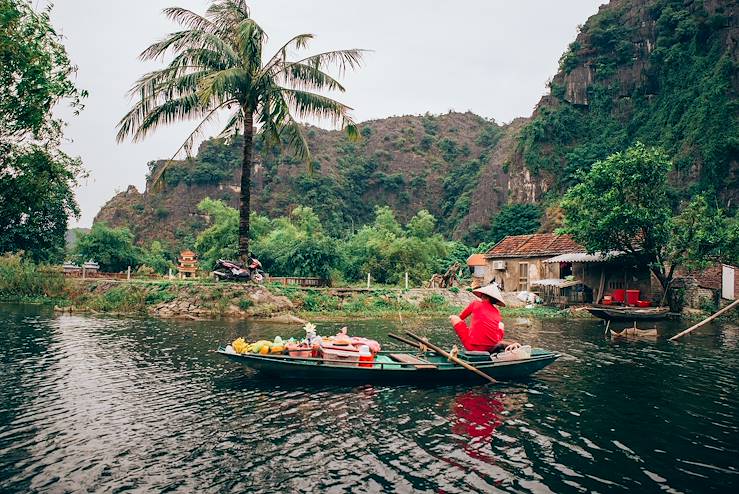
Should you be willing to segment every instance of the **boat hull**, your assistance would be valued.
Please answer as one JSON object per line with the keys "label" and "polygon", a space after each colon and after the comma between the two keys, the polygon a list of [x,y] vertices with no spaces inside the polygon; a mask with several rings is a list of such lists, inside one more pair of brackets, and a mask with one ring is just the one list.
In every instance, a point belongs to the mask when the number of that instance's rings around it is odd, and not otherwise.
{"label": "boat hull", "polygon": [[659,320],[664,319],[668,316],[669,308],[654,308],[650,309],[644,308],[616,308],[590,307],[586,309],[594,316],[605,320],[614,321],[628,321],[651,320]]}
{"label": "boat hull", "polygon": [[[429,357],[429,361],[438,365],[434,368],[416,368],[415,366],[397,363],[376,364],[371,367],[361,367],[354,365],[328,363],[318,359],[296,359],[288,357],[247,354],[235,354],[219,349],[218,353],[232,361],[243,365],[258,372],[261,377],[274,379],[319,382],[339,382],[393,384],[482,383],[484,379],[464,368],[440,358]],[[524,378],[548,366],[562,355],[541,350],[529,359],[506,362],[470,362],[483,372],[497,380],[511,380]]]}

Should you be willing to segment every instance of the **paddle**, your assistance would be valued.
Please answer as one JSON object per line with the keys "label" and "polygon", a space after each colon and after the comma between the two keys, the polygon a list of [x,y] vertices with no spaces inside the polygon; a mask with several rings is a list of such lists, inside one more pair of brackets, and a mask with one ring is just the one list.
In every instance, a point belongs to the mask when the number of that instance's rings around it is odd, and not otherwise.
{"label": "paddle", "polygon": [[418,343],[400,336],[390,333],[387,335],[391,338],[406,344],[410,346],[418,349],[422,349],[421,345]]}
{"label": "paddle", "polygon": [[422,338],[410,332],[406,331],[406,334],[419,343],[424,345],[439,354],[447,358],[453,362],[476,374],[494,384],[498,384],[498,381],[473,366],[453,355],[425,339]]}

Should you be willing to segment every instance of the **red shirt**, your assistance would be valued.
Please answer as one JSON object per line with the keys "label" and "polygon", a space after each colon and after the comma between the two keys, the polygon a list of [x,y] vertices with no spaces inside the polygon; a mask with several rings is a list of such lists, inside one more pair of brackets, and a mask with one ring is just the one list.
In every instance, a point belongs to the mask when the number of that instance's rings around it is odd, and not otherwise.
{"label": "red shirt", "polygon": [[469,328],[469,343],[476,346],[483,346],[494,347],[504,338],[504,332],[500,325],[502,318],[500,312],[496,306],[487,301],[477,300],[470,303],[458,316],[464,321],[468,316],[472,316],[471,322]]}

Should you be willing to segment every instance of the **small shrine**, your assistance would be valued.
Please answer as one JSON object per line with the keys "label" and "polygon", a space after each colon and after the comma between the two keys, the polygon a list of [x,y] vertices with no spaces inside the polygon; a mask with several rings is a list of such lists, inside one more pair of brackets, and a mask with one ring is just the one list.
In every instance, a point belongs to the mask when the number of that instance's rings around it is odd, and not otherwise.
{"label": "small shrine", "polygon": [[179,278],[188,278],[195,277],[198,268],[197,263],[196,254],[190,250],[186,250],[181,252],[179,257],[178,262],[179,263],[177,267],[179,275]]}

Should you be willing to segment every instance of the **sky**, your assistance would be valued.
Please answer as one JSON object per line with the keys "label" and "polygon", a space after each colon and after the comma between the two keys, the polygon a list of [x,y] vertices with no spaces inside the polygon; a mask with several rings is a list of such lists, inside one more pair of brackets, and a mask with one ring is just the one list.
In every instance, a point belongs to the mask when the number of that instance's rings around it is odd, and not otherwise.
{"label": "sky", "polygon": [[[529,116],[546,89],[546,83],[556,72],[559,58],[576,35],[577,29],[605,0],[447,0],[375,0],[368,2],[337,0],[251,0],[252,16],[269,35],[268,53],[299,32],[316,34],[310,52],[344,48],[369,49],[363,67],[341,79],[347,90],[339,98],[354,109],[353,116],[357,122],[391,116],[468,110],[504,124],[519,116]],[[137,55],[153,42],[178,28],[161,14],[163,8],[175,5],[203,13],[209,4],[208,0],[55,0],[51,18],[78,70],[75,77],[76,86],[90,91],[83,112],[77,117],[60,107],[56,112],[68,121],[63,149],[71,155],[80,156],[89,175],[75,191],[83,213],[71,226],[89,227],[101,206],[115,194],[132,184],[143,192],[148,161],[171,157],[196,124],[187,122],[160,129],[142,142],[115,143],[116,124],[133,103],[126,93],[139,76],[161,65],[140,61]],[[44,7],[44,0],[33,0],[38,7]]]}

